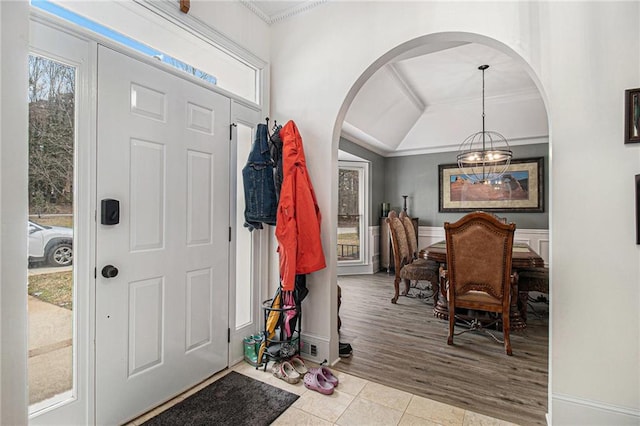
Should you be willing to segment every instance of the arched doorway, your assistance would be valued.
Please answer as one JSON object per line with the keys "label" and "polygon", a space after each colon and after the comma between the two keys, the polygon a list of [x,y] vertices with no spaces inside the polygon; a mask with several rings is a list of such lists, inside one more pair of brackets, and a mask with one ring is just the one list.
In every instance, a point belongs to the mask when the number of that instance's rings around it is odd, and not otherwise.
{"label": "arched doorway", "polygon": [[[476,73],[479,65],[489,62],[497,73],[517,73],[526,80],[526,87],[513,91],[517,84],[511,74],[501,83],[505,86],[513,85],[511,94],[501,91],[490,100],[492,117],[496,130],[506,128],[513,145],[514,158],[544,157],[545,170],[550,170],[549,159],[550,145],[545,96],[538,79],[528,64],[510,48],[490,38],[468,33],[439,33],[408,41],[384,54],[361,74],[347,95],[336,121],[337,132],[348,142],[336,141],[336,146],[355,144],[386,160],[382,170],[372,170],[372,180],[377,172],[385,174],[382,195],[371,193],[369,206],[372,225],[378,224],[380,201],[389,202],[396,210],[402,208],[401,194],[410,194],[409,212],[413,216],[419,216],[422,230],[419,240],[421,247],[431,243],[431,238],[441,238],[438,231],[444,221],[454,221],[465,213],[440,213],[438,203],[438,165],[454,162],[457,145],[480,124],[479,80],[461,79],[458,86],[452,87],[428,83],[421,87],[417,72],[429,76],[429,67],[444,67],[464,75]],[[485,356],[475,347],[448,349],[446,345],[446,324],[442,322],[438,336],[438,320],[431,317],[431,305],[390,305],[393,278],[378,274],[368,280],[384,290],[362,303],[363,288],[352,292],[359,305],[349,312],[349,285],[358,286],[356,278],[337,278],[343,294],[341,313],[343,328],[340,341],[353,340],[354,358],[338,365],[339,369],[426,397],[515,422],[543,422],[547,409],[548,357],[548,312],[521,337],[520,354],[516,354],[517,361],[503,358],[499,344],[493,354]],[[530,244],[549,263],[548,219],[549,215],[548,193],[543,193],[544,219],[532,218],[530,214],[510,212],[500,214],[516,224],[520,230],[540,235],[532,240],[521,232],[520,238]],[[509,369],[535,371],[534,376],[514,378],[533,387],[519,392],[509,389],[511,377],[500,374],[510,362]],[[514,401],[536,411],[532,417],[508,416]],[[407,128],[399,137],[389,130],[400,122]],[[465,85],[478,90],[474,98],[464,98]],[[480,335],[480,346],[492,346],[491,341]],[[447,92],[462,99],[455,102],[446,100]],[[400,111],[382,105],[389,98]],[[398,96],[391,95],[389,82],[395,83]],[[424,90],[431,90],[434,95],[425,100]],[[401,120],[411,114],[416,115],[415,120]],[[432,143],[424,146],[419,145],[421,138]],[[349,319],[361,324],[349,328]],[[522,110],[521,121],[512,117]],[[542,129],[532,125],[532,120],[542,124]],[[455,143],[446,143],[456,133]],[[492,391],[483,392],[488,382]],[[548,173],[543,177],[548,188]],[[451,117],[459,112],[458,121]]]}

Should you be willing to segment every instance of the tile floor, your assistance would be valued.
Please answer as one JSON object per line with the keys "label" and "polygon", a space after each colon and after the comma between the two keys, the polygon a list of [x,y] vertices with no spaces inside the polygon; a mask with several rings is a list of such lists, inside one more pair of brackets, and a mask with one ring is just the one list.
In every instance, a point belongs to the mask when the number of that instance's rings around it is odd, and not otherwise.
{"label": "tile floor", "polygon": [[361,425],[371,426],[375,425],[456,426],[514,426],[514,424],[441,403],[340,372],[332,370],[339,379],[339,386],[332,395],[325,395],[305,388],[302,382],[293,385],[275,377],[269,371],[257,370],[245,362],[241,362],[211,378],[165,404],[132,421],[126,426],[139,426],[145,421],[165,410],[232,371],[237,372],[296,394],[300,396],[272,425],[336,425],[340,426]]}

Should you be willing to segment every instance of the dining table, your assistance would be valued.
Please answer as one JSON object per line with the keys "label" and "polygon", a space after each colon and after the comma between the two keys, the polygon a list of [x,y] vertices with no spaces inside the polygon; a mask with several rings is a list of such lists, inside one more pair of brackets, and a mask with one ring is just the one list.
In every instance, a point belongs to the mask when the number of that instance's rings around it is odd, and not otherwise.
{"label": "dining table", "polygon": [[[512,250],[512,271],[515,272],[522,269],[537,268],[544,267],[544,259],[527,244],[520,242],[514,242]],[[420,250],[419,255],[422,258],[433,261],[438,268],[446,266],[447,259],[446,242],[443,240],[430,245]],[[432,283],[433,289],[434,306],[433,311],[435,317],[442,319],[448,319],[449,314],[446,291],[442,282]],[[511,298],[510,321],[512,330],[520,330],[526,328],[526,323],[518,307],[518,294],[517,281],[512,291],[515,296]]]}

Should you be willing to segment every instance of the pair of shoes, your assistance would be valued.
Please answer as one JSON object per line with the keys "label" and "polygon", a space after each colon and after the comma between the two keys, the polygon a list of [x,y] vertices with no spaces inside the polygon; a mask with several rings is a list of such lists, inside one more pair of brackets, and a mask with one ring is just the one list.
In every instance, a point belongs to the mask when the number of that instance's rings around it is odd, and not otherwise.
{"label": "pair of shoes", "polygon": [[326,367],[320,367],[318,368],[312,368],[304,375],[304,383],[305,387],[323,394],[329,395],[333,393],[335,387],[337,387],[339,382],[337,377]]}
{"label": "pair of shoes", "polygon": [[343,343],[339,342],[339,357],[343,358],[347,358],[352,356],[352,352],[353,352],[351,345],[348,343]]}
{"label": "pair of shoes", "polygon": [[302,375],[306,374],[309,370],[308,369],[304,363],[303,359],[297,355],[295,355],[289,359],[289,361],[294,368],[298,373]]}
{"label": "pair of shoes", "polygon": [[273,367],[273,372],[274,376],[283,380],[291,384],[295,384],[299,382],[302,376],[300,374],[293,366],[290,362],[286,361],[282,361],[284,362],[276,363]]}

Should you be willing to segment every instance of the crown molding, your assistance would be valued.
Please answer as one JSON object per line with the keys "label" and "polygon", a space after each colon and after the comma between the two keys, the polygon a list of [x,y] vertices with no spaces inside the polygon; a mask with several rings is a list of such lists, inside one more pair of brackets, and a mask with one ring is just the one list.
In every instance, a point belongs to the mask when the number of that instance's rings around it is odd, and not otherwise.
{"label": "crown molding", "polygon": [[294,16],[307,11],[323,3],[327,2],[327,0],[309,0],[301,2],[294,6],[272,15],[268,15],[257,5],[255,0],[240,0],[240,2],[265,22],[270,25],[274,23]]}

